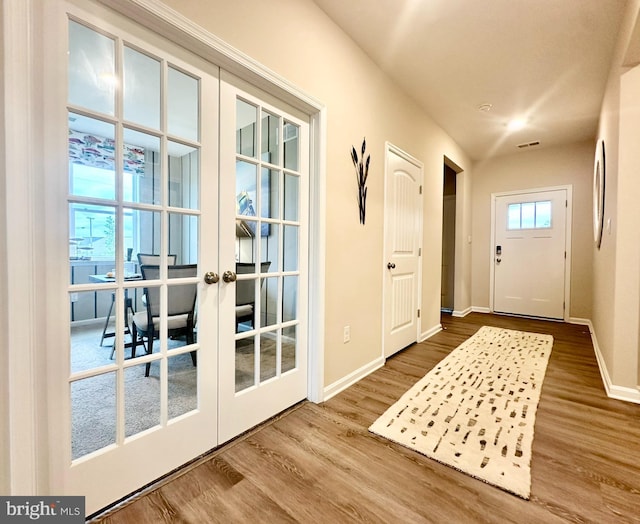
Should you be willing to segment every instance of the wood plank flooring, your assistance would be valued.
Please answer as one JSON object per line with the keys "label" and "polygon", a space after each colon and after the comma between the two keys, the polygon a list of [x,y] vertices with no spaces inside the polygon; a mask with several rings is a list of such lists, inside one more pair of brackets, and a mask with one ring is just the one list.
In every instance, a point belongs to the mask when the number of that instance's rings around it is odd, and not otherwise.
{"label": "wood plank flooring", "polygon": [[[609,399],[605,394],[587,327],[558,323],[483,314],[471,314],[462,319],[443,316],[443,331],[389,359],[385,366],[323,404],[302,403],[216,451],[114,509],[97,517],[94,522],[115,523],[262,523],[300,522],[311,523],[371,522],[376,523],[516,523],[623,523],[640,522],[640,405]],[[407,389],[482,325],[553,334],[554,344],[539,404],[533,448],[531,500],[526,501],[368,432],[367,427]]]}

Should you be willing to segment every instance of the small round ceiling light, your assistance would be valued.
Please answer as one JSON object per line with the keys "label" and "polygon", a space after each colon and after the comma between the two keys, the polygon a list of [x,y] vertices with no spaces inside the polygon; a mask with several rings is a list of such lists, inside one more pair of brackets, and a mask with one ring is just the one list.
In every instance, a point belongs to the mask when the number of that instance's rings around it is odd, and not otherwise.
{"label": "small round ceiling light", "polygon": [[510,121],[507,125],[508,130],[512,132],[520,130],[524,128],[527,124],[527,120],[523,118],[515,118]]}
{"label": "small round ceiling light", "polygon": [[488,103],[483,103],[478,106],[478,110],[482,112],[489,112],[492,108],[492,104]]}

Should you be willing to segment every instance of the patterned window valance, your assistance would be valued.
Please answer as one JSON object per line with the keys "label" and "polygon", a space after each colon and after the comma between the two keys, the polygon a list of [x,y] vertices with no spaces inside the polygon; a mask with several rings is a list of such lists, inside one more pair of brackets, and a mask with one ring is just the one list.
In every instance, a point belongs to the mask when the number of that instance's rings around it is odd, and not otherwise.
{"label": "patterned window valance", "polygon": [[[69,130],[69,159],[71,163],[111,170],[115,170],[115,143],[113,139],[101,137],[90,134]],[[125,144],[123,146],[123,171],[133,174],[144,174],[144,148],[137,146],[132,146]]]}

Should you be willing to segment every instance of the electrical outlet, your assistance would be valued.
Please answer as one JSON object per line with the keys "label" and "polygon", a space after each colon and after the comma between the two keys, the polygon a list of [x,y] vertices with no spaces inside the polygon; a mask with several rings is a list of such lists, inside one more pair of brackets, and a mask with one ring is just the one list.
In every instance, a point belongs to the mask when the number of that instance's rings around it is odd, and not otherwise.
{"label": "electrical outlet", "polygon": [[350,326],[346,326],[344,327],[343,336],[343,341],[344,343],[348,343],[350,340]]}

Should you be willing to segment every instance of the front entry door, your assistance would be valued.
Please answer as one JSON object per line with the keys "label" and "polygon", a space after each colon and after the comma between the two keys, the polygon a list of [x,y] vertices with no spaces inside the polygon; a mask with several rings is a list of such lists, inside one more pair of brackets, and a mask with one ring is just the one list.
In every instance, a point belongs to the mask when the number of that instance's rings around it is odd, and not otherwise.
{"label": "front entry door", "polygon": [[548,191],[504,195],[495,197],[495,214],[493,255],[494,283],[493,310],[499,312],[558,319],[564,319],[567,212],[568,197],[566,188]]}
{"label": "front entry door", "polygon": [[219,438],[222,443],[301,400],[307,396],[307,276],[309,179],[308,118],[282,103],[269,97],[227,73],[223,72],[221,84],[221,125],[220,236],[222,245],[234,247],[220,252],[221,282],[219,416]]}
{"label": "front entry door", "polygon": [[386,153],[385,198],[385,215],[384,304],[384,356],[386,357],[417,341],[419,329],[418,297],[420,289],[419,268],[421,239],[422,209],[422,164],[401,151],[389,146]]}

